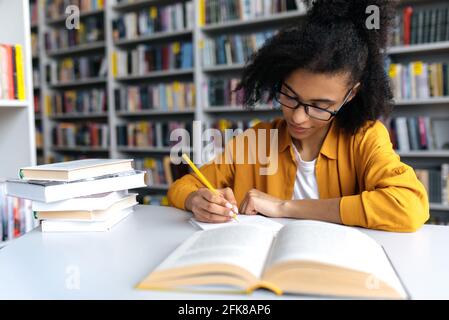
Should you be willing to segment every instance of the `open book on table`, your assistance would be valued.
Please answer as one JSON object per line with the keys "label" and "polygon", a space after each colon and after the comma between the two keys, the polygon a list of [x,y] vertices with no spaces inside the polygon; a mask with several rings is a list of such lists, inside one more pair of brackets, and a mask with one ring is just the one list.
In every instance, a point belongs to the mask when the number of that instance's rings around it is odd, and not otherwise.
{"label": "open book on table", "polygon": [[250,293],[259,288],[268,289],[277,294],[299,294],[371,298],[381,298],[404,299],[408,297],[406,291],[382,247],[370,237],[354,228],[316,221],[296,221],[285,226],[275,235],[264,227],[238,223],[220,228],[196,232],[181,245],[138,285],[138,289],[165,290],[179,290],[209,292],[215,291],[235,293],[240,292]]}

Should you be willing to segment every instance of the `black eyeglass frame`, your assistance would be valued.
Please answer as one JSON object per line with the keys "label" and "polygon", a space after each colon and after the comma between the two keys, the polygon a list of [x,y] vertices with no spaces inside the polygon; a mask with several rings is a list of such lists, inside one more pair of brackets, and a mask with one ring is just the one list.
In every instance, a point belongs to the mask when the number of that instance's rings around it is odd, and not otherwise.
{"label": "black eyeglass frame", "polygon": [[[283,106],[292,110],[295,110],[301,106],[303,106],[308,117],[318,120],[323,121],[329,121],[338,114],[341,109],[348,101],[347,101],[352,92],[354,88],[353,86],[345,96],[343,103],[340,105],[336,111],[332,111],[315,106],[305,103],[299,100],[298,95],[291,87],[284,82],[280,83],[282,84],[276,86],[274,98],[279,104]],[[309,108],[312,108],[329,113],[329,119],[325,120],[326,119],[320,119],[310,115],[309,112]],[[278,95],[283,95],[297,102],[296,106],[292,107],[282,104],[279,99]],[[293,97],[282,92],[281,89],[283,85],[297,96]]]}

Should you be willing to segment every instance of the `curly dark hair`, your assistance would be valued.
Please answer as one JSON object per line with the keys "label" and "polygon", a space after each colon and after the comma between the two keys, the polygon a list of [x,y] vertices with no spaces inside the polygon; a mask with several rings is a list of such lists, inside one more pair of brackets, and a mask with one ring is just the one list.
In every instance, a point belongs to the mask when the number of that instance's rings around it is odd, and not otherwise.
{"label": "curly dark hair", "polygon": [[[369,120],[376,120],[392,112],[392,94],[388,77],[385,71],[384,58],[389,29],[394,18],[395,4],[393,0],[316,0],[309,3],[310,8],[304,21],[283,29],[270,39],[254,54],[250,58],[244,70],[239,84],[235,90],[243,90],[243,102],[246,107],[251,107],[267,98],[273,99],[278,85],[297,69],[304,69],[311,72],[330,74],[337,74],[341,72],[348,72],[353,86],[360,81],[360,87],[356,96],[340,110],[336,117],[337,125],[352,135]],[[368,29],[365,24],[369,14],[365,12],[370,4],[379,7],[379,29]]]}

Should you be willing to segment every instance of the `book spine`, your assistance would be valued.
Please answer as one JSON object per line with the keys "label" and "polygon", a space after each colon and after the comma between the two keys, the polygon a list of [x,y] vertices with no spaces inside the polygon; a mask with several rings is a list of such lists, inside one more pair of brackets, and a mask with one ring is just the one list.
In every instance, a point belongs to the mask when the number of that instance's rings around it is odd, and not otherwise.
{"label": "book spine", "polygon": [[8,85],[7,84],[8,92],[8,99],[9,99],[13,100],[15,96],[14,87],[14,81],[13,60],[13,56],[12,47],[8,45],[5,46],[6,50],[7,56],[6,62],[7,60],[7,69],[6,73],[7,77],[7,81]]}
{"label": "book spine", "polygon": [[413,12],[413,8],[410,6],[406,6],[408,7],[404,8],[404,26],[403,24],[404,32],[403,30],[404,36],[404,44],[406,45],[410,45],[411,41],[411,19]]}
{"label": "book spine", "polygon": [[15,46],[16,50],[16,55],[17,77],[18,99],[21,100],[25,100],[26,98],[26,90],[24,73],[23,54],[23,49],[21,45],[17,45]]}
{"label": "book spine", "polygon": [[442,203],[448,206],[449,202],[449,164],[443,164],[441,167],[441,195]]}

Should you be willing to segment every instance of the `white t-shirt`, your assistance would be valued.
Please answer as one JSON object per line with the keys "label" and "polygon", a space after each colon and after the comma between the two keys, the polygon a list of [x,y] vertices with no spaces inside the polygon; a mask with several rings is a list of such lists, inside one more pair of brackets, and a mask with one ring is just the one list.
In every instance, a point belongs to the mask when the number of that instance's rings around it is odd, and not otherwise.
{"label": "white t-shirt", "polygon": [[296,158],[297,164],[297,170],[295,182],[294,186],[294,190],[292,200],[311,199],[319,199],[318,186],[317,187],[316,173],[315,169],[316,159],[310,161],[306,161],[302,160],[301,156],[294,144],[292,144]]}

